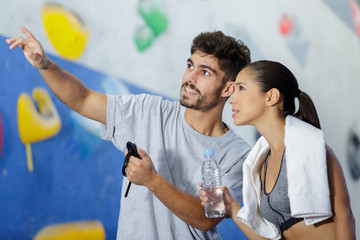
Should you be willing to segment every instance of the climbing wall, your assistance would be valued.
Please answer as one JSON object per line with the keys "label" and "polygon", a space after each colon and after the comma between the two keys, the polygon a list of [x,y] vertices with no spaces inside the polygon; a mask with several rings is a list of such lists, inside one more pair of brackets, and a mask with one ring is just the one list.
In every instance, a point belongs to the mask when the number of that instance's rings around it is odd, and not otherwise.
{"label": "climbing wall", "polygon": [[[97,1],[90,4],[85,0],[68,1],[54,0],[2,0],[0,10],[0,190],[0,239],[30,239],[43,236],[50,229],[57,229],[59,223],[66,229],[76,228],[81,220],[101,235],[102,225],[108,239],[115,239],[120,202],[122,176],[120,172],[124,155],[111,144],[100,139],[99,132],[100,125],[75,113],[58,101],[43,81],[38,71],[29,65],[19,49],[10,51],[4,41],[9,37],[21,35],[19,26],[24,25],[37,37],[50,57],[64,68],[79,77],[89,87],[98,91],[111,94],[150,93],[173,99],[179,98],[181,80],[190,52],[191,41],[199,32],[218,30],[242,40],[251,50],[253,60],[268,59],[279,61],[288,66],[297,77],[302,90],[310,94],[318,110],[327,141],[340,160],[349,189],[354,214],[356,218],[360,217],[359,193],[360,175],[360,111],[357,105],[360,86],[360,15],[359,0],[252,1],[240,0],[219,1],[213,0],[173,0]],[[251,127],[237,127],[232,124],[230,104],[225,106],[224,121],[252,145],[259,134]],[[219,230],[224,239],[246,239],[231,220],[225,220],[219,224]]]}

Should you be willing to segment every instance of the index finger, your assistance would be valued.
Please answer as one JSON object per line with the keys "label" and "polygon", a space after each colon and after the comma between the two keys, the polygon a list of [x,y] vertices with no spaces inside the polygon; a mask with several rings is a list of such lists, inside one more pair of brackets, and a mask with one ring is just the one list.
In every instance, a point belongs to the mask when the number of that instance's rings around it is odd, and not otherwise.
{"label": "index finger", "polygon": [[35,39],[35,38],[29,30],[23,26],[20,26],[20,29],[25,35],[28,39]]}

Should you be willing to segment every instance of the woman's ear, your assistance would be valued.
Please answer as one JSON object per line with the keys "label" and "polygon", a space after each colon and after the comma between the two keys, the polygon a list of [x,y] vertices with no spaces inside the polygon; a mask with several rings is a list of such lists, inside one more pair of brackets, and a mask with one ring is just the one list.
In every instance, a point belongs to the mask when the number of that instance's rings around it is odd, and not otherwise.
{"label": "woman's ear", "polygon": [[266,104],[269,106],[274,106],[280,103],[281,94],[280,93],[278,89],[277,88],[273,88],[269,90],[266,94]]}
{"label": "woman's ear", "polygon": [[222,97],[229,97],[234,93],[235,87],[235,82],[231,81],[227,81],[224,88],[223,89],[222,93]]}

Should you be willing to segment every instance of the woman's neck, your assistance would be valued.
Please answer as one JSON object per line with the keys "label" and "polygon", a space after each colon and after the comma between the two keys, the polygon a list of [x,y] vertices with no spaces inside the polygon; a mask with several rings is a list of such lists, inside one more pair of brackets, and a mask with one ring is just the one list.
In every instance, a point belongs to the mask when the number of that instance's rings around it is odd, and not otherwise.
{"label": "woman's neck", "polygon": [[285,126],[285,118],[270,118],[266,119],[261,123],[254,125],[262,136],[266,139],[269,145],[272,152],[282,152],[284,148]]}

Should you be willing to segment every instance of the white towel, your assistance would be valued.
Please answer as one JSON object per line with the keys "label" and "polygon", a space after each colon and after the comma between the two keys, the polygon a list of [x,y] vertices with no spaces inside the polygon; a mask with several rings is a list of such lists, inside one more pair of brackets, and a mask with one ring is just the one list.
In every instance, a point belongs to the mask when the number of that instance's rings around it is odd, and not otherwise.
{"label": "white towel", "polygon": [[259,235],[267,238],[274,239],[281,239],[281,234],[275,225],[269,222],[265,219],[262,216],[259,209],[260,201],[260,193],[261,185],[259,175],[262,162],[258,161],[259,158],[269,147],[264,137],[261,137],[256,143],[250,152],[247,158],[244,163],[243,168],[243,207],[239,211],[237,216],[239,220],[245,223],[251,228]]}
{"label": "white towel", "polygon": [[[288,189],[291,213],[293,217],[303,217],[307,226],[324,220],[332,216],[329,190],[327,174],[326,153],[324,135],[322,131],[292,116],[286,118],[284,145],[285,143],[285,156],[287,161]],[[268,150],[269,146],[265,138],[261,137],[254,146],[244,163],[243,170],[243,199],[244,207],[239,211],[237,216],[239,220],[245,223],[261,236],[272,239],[281,239],[281,234],[277,227],[263,218],[259,210],[261,185],[259,176],[261,167],[263,162],[259,160],[260,156]]]}

